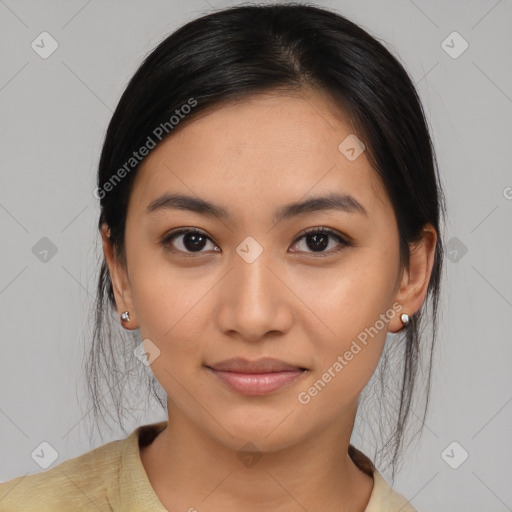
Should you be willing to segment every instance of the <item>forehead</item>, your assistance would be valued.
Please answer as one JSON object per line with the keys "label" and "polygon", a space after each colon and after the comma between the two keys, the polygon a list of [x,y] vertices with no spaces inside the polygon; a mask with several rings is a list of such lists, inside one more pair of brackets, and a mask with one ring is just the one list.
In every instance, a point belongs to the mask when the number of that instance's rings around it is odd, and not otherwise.
{"label": "forehead", "polygon": [[267,208],[271,202],[277,207],[288,202],[294,202],[309,195],[316,196],[332,192],[351,195],[361,202],[369,212],[390,208],[383,185],[368,160],[364,151],[354,160],[349,160],[339,145],[355,135],[349,119],[325,96],[308,91],[300,94],[263,94],[241,101],[226,103],[211,110],[198,114],[188,123],[157,146],[145,159],[140,167],[133,187],[130,207],[140,212],[145,211],[154,199],[166,192],[179,192],[197,196],[224,206],[235,215],[250,217],[258,209]]}

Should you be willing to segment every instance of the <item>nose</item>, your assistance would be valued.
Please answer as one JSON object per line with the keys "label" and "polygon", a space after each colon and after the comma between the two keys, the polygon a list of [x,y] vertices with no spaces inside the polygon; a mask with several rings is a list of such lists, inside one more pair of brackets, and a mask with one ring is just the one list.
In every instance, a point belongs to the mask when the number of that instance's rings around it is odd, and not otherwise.
{"label": "nose", "polygon": [[254,260],[244,258],[237,253],[234,254],[232,269],[226,277],[226,284],[221,289],[218,308],[216,310],[216,319],[218,327],[225,335],[250,342],[255,342],[270,337],[274,337],[284,334],[291,328],[293,321],[292,298],[293,294],[287,287],[280,276],[278,265],[272,259],[270,251],[264,251]]}

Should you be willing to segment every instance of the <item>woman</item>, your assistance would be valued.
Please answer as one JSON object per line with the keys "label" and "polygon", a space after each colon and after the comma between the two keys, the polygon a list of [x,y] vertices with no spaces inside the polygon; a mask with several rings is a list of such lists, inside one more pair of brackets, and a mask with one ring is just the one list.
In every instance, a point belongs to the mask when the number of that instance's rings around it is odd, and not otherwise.
{"label": "woman", "polygon": [[[421,346],[429,346],[428,377],[431,368],[443,250],[440,230],[443,196],[430,137],[417,93],[403,66],[367,32],[338,14],[310,5],[237,6],[193,20],[169,36],[147,57],[129,83],[110,122],[101,157],[95,194],[101,204],[99,227],[105,258],[99,280],[96,331],[88,368],[96,413],[103,407],[97,384],[101,359],[113,346],[108,322],[113,308],[126,331],[140,331],[133,344],[125,340],[126,354],[153,374],[166,395],[167,420],[138,427],[125,439],[113,441],[38,474],[19,477],[0,486],[1,510],[29,510],[348,511],[415,511],[409,501],[391,488],[370,458],[350,443],[361,394],[382,359],[388,333],[398,333],[392,341],[402,358],[397,424],[390,439],[392,465],[396,469],[412,399]],[[422,315],[428,300],[433,304],[431,343],[423,339]],[[113,377],[121,355],[106,369]]]}

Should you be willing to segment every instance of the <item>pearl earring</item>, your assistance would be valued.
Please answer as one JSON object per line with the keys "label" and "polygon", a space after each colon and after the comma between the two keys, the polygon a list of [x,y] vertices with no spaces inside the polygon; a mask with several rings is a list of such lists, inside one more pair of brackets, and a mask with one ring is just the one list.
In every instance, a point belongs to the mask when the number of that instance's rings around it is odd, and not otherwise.
{"label": "pearl earring", "polygon": [[122,321],[126,321],[129,322],[130,320],[130,316],[128,311],[126,311],[122,313],[121,318]]}
{"label": "pearl earring", "polygon": [[403,313],[400,318],[402,322],[404,325],[405,327],[408,324],[410,319],[408,314]]}

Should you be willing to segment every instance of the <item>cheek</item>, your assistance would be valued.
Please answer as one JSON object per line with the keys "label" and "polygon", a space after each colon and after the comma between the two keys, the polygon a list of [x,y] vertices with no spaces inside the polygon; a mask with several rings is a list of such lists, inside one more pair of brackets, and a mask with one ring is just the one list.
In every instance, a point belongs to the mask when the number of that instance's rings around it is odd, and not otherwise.
{"label": "cheek", "polygon": [[376,290],[374,286],[367,287],[359,280],[351,278],[341,280],[331,292],[323,294],[322,299],[324,306],[320,311],[326,327],[315,333],[313,327],[310,334],[315,355],[313,371],[308,379],[301,388],[297,398],[299,404],[308,406],[310,414],[332,419],[343,410],[355,401],[372,376],[379,362],[385,344],[388,322],[394,317],[394,310],[388,309],[386,289]]}
{"label": "cheek", "polygon": [[[329,349],[341,350],[367,328],[371,327],[390,306],[395,276],[394,273],[395,265],[392,258],[379,257],[375,250],[361,250],[350,255],[336,268],[320,270],[316,269],[303,271],[293,277],[294,290],[307,306],[309,310],[305,318],[309,318],[308,324],[311,331],[311,340],[317,340],[323,352],[329,353]],[[380,322],[378,328],[386,333],[387,324],[383,327]]]}
{"label": "cheek", "polygon": [[201,332],[203,332],[202,323],[204,316],[198,297],[204,294],[203,287],[195,293],[190,287],[185,294],[176,289],[177,282],[173,281],[173,287],[162,287],[162,282],[149,289],[150,283],[146,283],[147,287],[139,290],[136,302],[141,335],[156,340],[165,348],[180,342],[180,344],[194,340],[199,341]]}
{"label": "cheek", "polygon": [[211,318],[205,310],[208,301],[200,298],[205,296],[210,288],[207,284],[184,279],[184,273],[179,279],[173,272],[171,277],[165,277],[154,268],[152,274],[134,285],[140,332],[142,340],[149,339],[154,345],[148,345],[158,355],[151,363],[151,371],[168,396],[184,407],[194,409],[187,389],[194,389],[194,393],[198,392],[197,383],[201,382],[200,376],[203,348],[207,337],[205,321]]}
{"label": "cheek", "polygon": [[142,339],[149,339],[156,344],[169,363],[180,362],[180,364],[186,360],[196,360],[201,348],[201,344],[205,343],[205,334],[211,321],[211,306],[208,296],[214,284],[211,274],[205,270],[195,273],[189,269],[173,268],[163,257],[139,267],[135,273],[136,279],[132,280],[133,299],[137,312],[139,327]]}
{"label": "cheek", "polygon": [[384,347],[389,321],[395,316],[395,312],[390,306],[395,276],[393,272],[396,266],[392,255],[368,249],[345,259],[344,265],[323,274],[317,272],[307,285],[307,274],[302,276],[303,287],[300,292],[321,321],[314,315],[307,313],[311,320],[306,326],[309,330],[308,336],[315,348],[314,371],[301,390],[305,394],[299,403],[312,402],[328,407],[330,403],[336,404],[335,409],[354,401],[375,371]]}
{"label": "cheek", "polygon": [[134,231],[127,240],[142,240],[139,244],[127,242],[127,251],[129,251],[129,268],[132,296],[137,313],[138,323],[142,337],[157,340],[160,345],[168,337],[172,336],[180,319],[186,315],[187,310],[191,309],[192,292],[193,284],[188,285],[184,277],[188,272],[174,266],[162,247],[153,244],[144,232]]}

